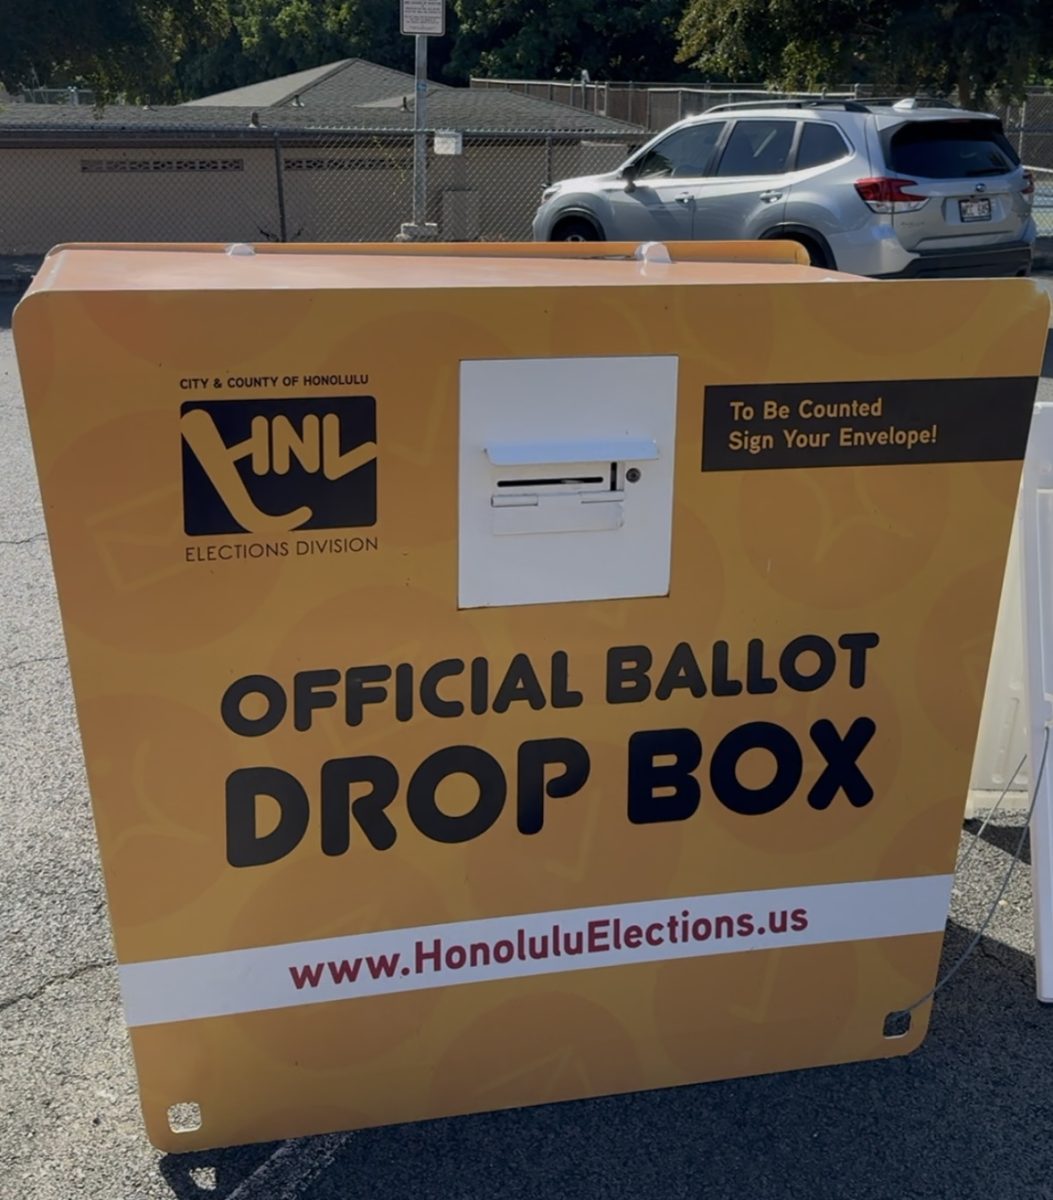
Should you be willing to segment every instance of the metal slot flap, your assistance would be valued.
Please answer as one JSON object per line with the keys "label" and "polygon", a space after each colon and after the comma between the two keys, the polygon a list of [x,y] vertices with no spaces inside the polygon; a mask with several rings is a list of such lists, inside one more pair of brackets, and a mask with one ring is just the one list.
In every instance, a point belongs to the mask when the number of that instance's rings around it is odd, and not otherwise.
{"label": "metal slot flap", "polygon": [[[515,498],[526,503],[493,505],[491,515],[491,530],[496,535],[512,535],[610,531],[619,529],[624,525],[623,493],[608,492],[598,496],[561,495],[520,497]],[[603,503],[587,502],[602,499]]]}
{"label": "metal slot flap", "polygon": [[489,443],[484,447],[487,457],[493,466],[517,466],[601,462],[647,461],[659,459],[659,450],[653,439],[611,438],[585,441],[535,442],[505,442]]}

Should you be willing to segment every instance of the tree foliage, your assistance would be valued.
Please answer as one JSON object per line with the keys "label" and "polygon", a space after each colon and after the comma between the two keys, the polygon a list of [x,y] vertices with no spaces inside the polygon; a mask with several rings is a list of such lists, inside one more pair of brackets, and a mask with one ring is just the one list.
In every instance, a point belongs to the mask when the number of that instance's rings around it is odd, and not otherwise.
{"label": "tree foliage", "polygon": [[204,42],[222,32],[226,11],[226,0],[0,0],[0,81],[11,91],[34,85],[64,85],[82,81],[92,85],[103,99],[124,93],[131,100],[157,99],[170,85],[175,63],[190,41]]}
{"label": "tree foliage", "polygon": [[464,78],[471,74],[537,79],[579,77],[583,69],[594,79],[623,80],[672,79],[684,73],[676,64],[676,29],[684,0],[552,0],[542,5],[533,0],[454,0],[459,27],[450,73]]}
{"label": "tree foliage", "polygon": [[[925,90],[956,95],[963,104],[978,104],[998,93],[1018,94],[1026,83],[1050,74],[1053,57],[1053,0],[546,0],[448,0],[448,37],[430,41],[431,74],[461,81],[477,74],[530,78],[578,78],[584,69],[595,80],[674,80],[700,72],[709,79],[749,80],[787,88],[820,88],[844,82],[873,84],[882,91]],[[404,70],[412,70],[413,40],[399,33],[397,0],[0,0],[0,81],[13,91],[25,85],[87,82],[105,99],[124,93],[131,100],[182,100],[355,56]]]}
{"label": "tree foliage", "polygon": [[[237,87],[350,57],[361,57],[378,64],[412,72],[413,68],[413,39],[400,33],[398,0],[229,0],[229,18],[222,39],[191,46],[175,70],[180,94],[186,98]],[[452,36],[442,39],[430,39],[430,58],[438,65],[448,60]]]}
{"label": "tree foliage", "polygon": [[1018,95],[1053,53],[1053,5],[1043,0],[819,0],[689,0],[679,28],[680,58],[703,72],[741,79],[752,78],[784,88],[820,88],[841,83],[869,83],[882,90],[930,91],[944,95],[956,92],[963,106],[982,102],[995,94]]}
{"label": "tree foliage", "polygon": [[[448,36],[428,41],[432,76],[464,83],[471,74],[495,74],[538,78],[579,76],[584,68],[596,79],[668,79],[684,73],[676,64],[676,29],[684,0],[552,0],[545,6],[533,0],[449,0],[447,18]],[[239,86],[355,55],[398,69],[413,70],[413,40],[400,33],[397,0],[230,0],[230,20],[221,41],[191,48],[175,71],[181,94],[188,97]]]}

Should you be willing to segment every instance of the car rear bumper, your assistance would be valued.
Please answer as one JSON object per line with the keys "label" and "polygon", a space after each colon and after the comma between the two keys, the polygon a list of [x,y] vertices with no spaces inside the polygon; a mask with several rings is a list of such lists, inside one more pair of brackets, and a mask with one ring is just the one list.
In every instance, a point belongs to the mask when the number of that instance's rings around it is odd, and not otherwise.
{"label": "car rear bumper", "polygon": [[1033,248],[1028,241],[990,247],[938,252],[929,252],[917,255],[903,268],[895,272],[875,276],[881,278],[953,277],[1004,277],[1030,273]]}

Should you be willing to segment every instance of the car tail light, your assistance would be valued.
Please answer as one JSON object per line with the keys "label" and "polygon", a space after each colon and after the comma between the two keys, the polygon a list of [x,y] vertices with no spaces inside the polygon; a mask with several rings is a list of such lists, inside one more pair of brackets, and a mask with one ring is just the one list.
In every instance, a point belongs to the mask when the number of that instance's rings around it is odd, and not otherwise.
{"label": "car tail light", "polygon": [[1028,196],[1033,196],[1035,189],[1035,181],[1033,173],[1025,169],[1023,173],[1024,183],[1022,190],[1022,194]]}
{"label": "car tail light", "polygon": [[927,203],[928,198],[904,190],[916,186],[916,181],[906,179],[885,177],[863,179],[856,181],[855,187],[860,196],[875,213],[894,213],[915,211]]}

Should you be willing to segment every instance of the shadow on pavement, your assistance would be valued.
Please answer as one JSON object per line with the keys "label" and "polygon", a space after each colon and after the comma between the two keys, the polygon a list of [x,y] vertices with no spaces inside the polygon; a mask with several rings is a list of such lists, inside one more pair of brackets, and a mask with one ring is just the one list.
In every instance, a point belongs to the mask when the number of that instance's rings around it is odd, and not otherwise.
{"label": "shadow on pavement", "polygon": [[1042,377],[1049,378],[1053,378],[1053,330],[1047,335],[1047,339],[1043,363],[1041,370]]}
{"label": "shadow on pavement", "polygon": [[281,1141],[262,1142],[257,1146],[242,1146],[234,1150],[205,1150],[187,1154],[167,1154],[159,1163],[162,1176],[179,1200],[222,1200],[243,1183],[281,1146]]}
{"label": "shadow on pavement", "polygon": [[270,1157],[283,1143],[262,1143],[233,1150],[195,1152],[179,1155],[168,1155],[160,1160],[159,1170],[178,1200],[224,1200]]}
{"label": "shadow on pavement", "polygon": [[[992,823],[981,833],[982,840],[1011,856],[1015,855],[1023,829],[1012,826],[1000,826]],[[1031,860],[1029,833],[1025,833],[1023,845],[1020,856],[1020,863],[1030,866]],[[963,825],[964,831],[975,836],[979,834],[981,820],[969,819]]]}
{"label": "shadow on pavement", "polygon": [[0,329],[6,329],[11,327],[13,311],[18,298],[14,295],[0,294]]}
{"label": "shadow on pavement", "polygon": [[[1053,1114],[1053,1010],[1035,1003],[1032,959],[1000,943],[985,939],[937,1003],[928,1040],[910,1057],[366,1131],[349,1136],[322,1172],[291,1188],[284,1178],[280,1195],[308,1200],[467,1198],[639,1198],[704,1197],[708,1200],[904,1200],[989,1200],[993,1195],[1021,1200],[1053,1200],[1053,1148],[1045,1134]],[[179,1199],[227,1196],[244,1182],[237,1200],[266,1196],[269,1185],[247,1181],[274,1146],[164,1158],[160,1169]],[[972,933],[952,922],[945,941],[944,966],[956,960]],[[205,1193],[190,1174],[203,1167],[215,1168],[215,1190]],[[304,1141],[306,1167],[314,1139]]]}

